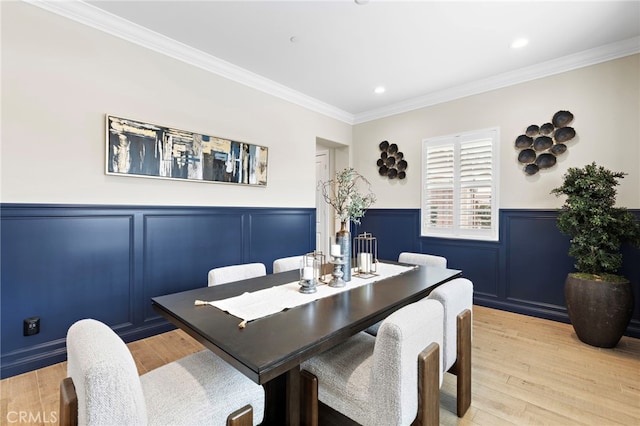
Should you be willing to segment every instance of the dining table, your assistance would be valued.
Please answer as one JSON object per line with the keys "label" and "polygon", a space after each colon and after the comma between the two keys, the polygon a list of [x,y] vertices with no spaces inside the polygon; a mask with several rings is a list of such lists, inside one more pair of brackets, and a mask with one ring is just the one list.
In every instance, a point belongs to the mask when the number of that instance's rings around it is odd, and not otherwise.
{"label": "dining table", "polygon": [[[337,345],[382,320],[395,311],[428,295],[435,287],[462,275],[460,270],[426,266],[406,265],[404,272],[363,285],[357,285],[360,278],[353,276],[340,293],[314,300],[310,294],[310,302],[247,322],[219,308],[209,305],[196,305],[195,301],[217,301],[300,281],[300,273],[297,269],[214,286],[195,289],[151,298],[154,310],[265,389],[265,416],[262,425],[299,425],[301,420],[300,385],[300,366],[304,361]],[[389,264],[402,265],[395,262],[382,261]]]}

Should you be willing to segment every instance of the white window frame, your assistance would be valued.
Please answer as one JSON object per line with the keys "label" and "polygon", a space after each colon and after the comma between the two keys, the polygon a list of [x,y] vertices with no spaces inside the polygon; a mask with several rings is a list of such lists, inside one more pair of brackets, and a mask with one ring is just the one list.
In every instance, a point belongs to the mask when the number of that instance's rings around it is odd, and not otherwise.
{"label": "white window frame", "polygon": [[[422,144],[422,169],[421,192],[421,236],[428,237],[498,241],[499,237],[499,184],[499,148],[500,132],[499,127],[491,128],[438,137],[423,139]],[[460,203],[461,197],[460,158],[461,146],[465,143],[481,139],[491,139],[491,200],[490,204],[491,218],[491,224],[490,229],[468,229],[460,227]],[[429,209],[427,203],[427,149],[435,146],[452,146],[454,154],[453,165],[453,226],[445,228],[429,226]]]}

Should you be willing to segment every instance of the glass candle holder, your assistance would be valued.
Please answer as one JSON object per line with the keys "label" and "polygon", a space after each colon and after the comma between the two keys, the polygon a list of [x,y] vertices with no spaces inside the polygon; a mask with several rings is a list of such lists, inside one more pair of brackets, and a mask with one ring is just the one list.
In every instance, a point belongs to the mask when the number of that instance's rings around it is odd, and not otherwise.
{"label": "glass candle holder", "polygon": [[357,264],[356,273],[353,275],[363,278],[368,278],[377,275],[377,239],[371,234],[366,232],[354,238],[353,245],[353,257]]}
{"label": "glass candle holder", "polygon": [[321,264],[321,257],[315,252],[309,253],[302,256],[300,266],[300,292],[308,294],[317,292],[317,287],[319,281]]}

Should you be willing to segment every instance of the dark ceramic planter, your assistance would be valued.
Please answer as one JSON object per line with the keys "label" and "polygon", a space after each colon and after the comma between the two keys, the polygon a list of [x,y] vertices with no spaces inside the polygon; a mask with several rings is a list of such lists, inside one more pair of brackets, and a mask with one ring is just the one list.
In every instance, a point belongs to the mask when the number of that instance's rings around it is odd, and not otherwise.
{"label": "dark ceramic planter", "polygon": [[582,279],[569,274],[565,282],[565,297],[569,318],[578,337],[583,342],[596,347],[610,348],[616,346],[630,321],[633,311],[633,302],[632,289],[629,282],[615,283]]}

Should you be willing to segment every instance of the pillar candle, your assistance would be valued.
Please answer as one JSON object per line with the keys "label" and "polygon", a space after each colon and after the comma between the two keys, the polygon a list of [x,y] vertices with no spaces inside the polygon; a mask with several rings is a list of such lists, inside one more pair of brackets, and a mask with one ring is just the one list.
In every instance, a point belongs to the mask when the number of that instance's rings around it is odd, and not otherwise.
{"label": "pillar candle", "polygon": [[371,254],[369,253],[359,253],[358,259],[358,263],[360,271],[363,273],[369,273],[371,270]]}
{"label": "pillar candle", "polygon": [[302,278],[306,280],[310,280],[313,279],[313,267],[309,266],[305,266],[304,268],[303,266],[303,274]]}

